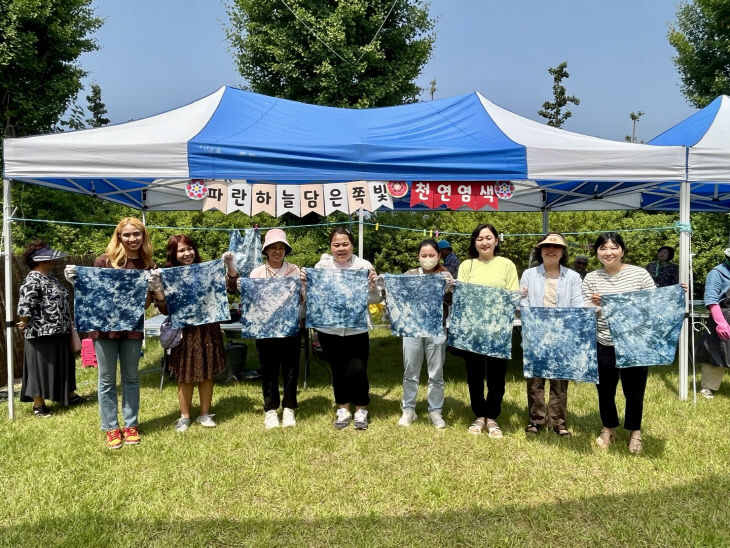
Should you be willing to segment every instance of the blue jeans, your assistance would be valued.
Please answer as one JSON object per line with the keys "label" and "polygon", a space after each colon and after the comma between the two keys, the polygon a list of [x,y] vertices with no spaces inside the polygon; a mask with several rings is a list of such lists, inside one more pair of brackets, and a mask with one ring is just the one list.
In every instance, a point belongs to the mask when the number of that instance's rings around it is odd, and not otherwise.
{"label": "blue jeans", "polygon": [[119,428],[118,415],[118,403],[116,381],[117,363],[119,359],[122,385],[122,415],[125,427],[136,427],[138,423],[139,403],[140,397],[139,364],[142,340],[116,339],[96,339],[94,343],[98,364],[98,397],[102,431],[107,431]]}
{"label": "blue jeans", "polygon": [[446,347],[446,335],[433,337],[403,337],[403,354],[404,368],[402,409],[415,409],[419,382],[419,378],[423,360],[425,355],[428,373],[428,389],[427,393],[428,411],[442,411],[444,399],[444,386],[443,371]]}

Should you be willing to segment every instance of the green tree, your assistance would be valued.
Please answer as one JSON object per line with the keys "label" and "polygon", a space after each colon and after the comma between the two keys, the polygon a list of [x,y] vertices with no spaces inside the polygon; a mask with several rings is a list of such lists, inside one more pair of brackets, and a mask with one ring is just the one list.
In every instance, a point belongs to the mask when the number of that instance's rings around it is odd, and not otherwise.
{"label": "green tree", "polygon": [[637,142],[636,135],[636,128],[637,124],[640,119],[645,113],[641,110],[630,113],[629,117],[632,121],[632,135],[625,135],[625,142]]}
{"label": "green tree", "polygon": [[110,123],[110,119],[105,116],[107,114],[107,110],[106,106],[102,100],[101,87],[97,84],[93,83],[91,86],[91,93],[86,96],[87,104],[87,108],[91,116],[85,120],[90,127],[101,127]]}
{"label": "green tree", "polygon": [[227,34],[239,73],[247,80],[250,89],[258,93],[323,105],[364,108],[395,105],[415,101],[421,90],[414,81],[430,57],[435,36],[433,32],[434,22],[428,15],[428,2],[421,0],[357,0],[333,2],[329,0],[232,0],[228,7],[230,21]]}
{"label": "green tree", "polygon": [[695,0],[682,2],[678,7],[676,23],[669,26],[668,39],[678,54],[673,59],[680,74],[682,82],[682,93],[689,102],[699,108],[704,107],[718,95],[730,94],[730,4],[725,0]]}
{"label": "green tree", "polygon": [[94,16],[90,0],[0,0],[0,115],[2,122],[0,138],[27,135],[50,131],[68,107],[81,88],[81,79],[85,74],[78,62],[80,54],[98,49],[92,35],[102,24],[102,20]]}
{"label": "green tree", "polygon": [[569,77],[567,70],[567,62],[562,62],[557,67],[548,68],[548,72],[553,76],[553,101],[547,101],[543,103],[542,109],[538,111],[539,115],[547,119],[547,125],[558,128],[562,127],[565,121],[573,115],[570,110],[562,110],[570,103],[579,105],[580,101],[577,97],[566,94],[566,90],[562,83],[563,80]]}

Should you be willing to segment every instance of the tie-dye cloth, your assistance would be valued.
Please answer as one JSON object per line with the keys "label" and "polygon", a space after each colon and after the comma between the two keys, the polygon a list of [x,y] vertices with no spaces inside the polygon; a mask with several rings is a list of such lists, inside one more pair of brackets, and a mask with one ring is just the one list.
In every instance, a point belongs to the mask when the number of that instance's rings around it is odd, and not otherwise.
{"label": "tie-dye cloth", "polygon": [[596,321],[594,308],[568,308],[522,307],[521,311],[523,358],[523,371],[526,378],[537,377],[541,378],[570,380],[597,383],[598,377],[596,347]]}
{"label": "tie-dye cloth", "polygon": [[449,319],[449,345],[465,350],[494,357],[509,359],[511,355],[511,344],[515,307],[520,299],[519,292],[460,281],[455,285],[452,309]]}
{"label": "tie-dye cloth", "polygon": [[173,329],[230,320],[230,313],[226,291],[225,270],[222,259],[212,261],[162,269],[160,273]]}
{"label": "tie-dye cloth", "polygon": [[307,284],[306,289],[306,326],[313,328],[345,328],[365,330],[369,329],[368,322],[368,279],[369,271],[365,269],[339,269],[335,270],[307,268],[306,273]]}
{"label": "tie-dye cloth", "polygon": [[300,307],[300,295],[301,281],[295,277],[286,277],[284,278],[245,278],[241,280],[241,311],[242,337],[259,339],[264,338],[280,338],[293,336],[297,334],[299,329]]}
{"label": "tie-dye cloth", "polygon": [[260,234],[258,229],[246,229],[243,237],[237,229],[230,233],[229,248],[234,254],[234,260],[236,269],[239,275],[243,278],[249,276],[252,270],[261,264],[261,249]]}
{"label": "tie-dye cloth", "polygon": [[609,327],[616,351],[616,367],[623,367],[671,364],[674,360],[685,311],[685,294],[680,284],[659,288],[602,296],[601,301],[602,313]]}
{"label": "tie-dye cloth", "polygon": [[412,275],[395,275],[383,274],[386,290],[386,302],[391,320],[391,331],[393,335],[404,337],[431,337],[444,335],[443,326],[443,298],[446,282],[440,274]]}
{"label": "tie-dye cloth", "polygon": [[144,308],[148,287],[149,271],[134,269],[97,268],[76,266],[77,275],[74,284],[75,326],[79,332],[99,331],[103,332],[118,331],[144,331]]}

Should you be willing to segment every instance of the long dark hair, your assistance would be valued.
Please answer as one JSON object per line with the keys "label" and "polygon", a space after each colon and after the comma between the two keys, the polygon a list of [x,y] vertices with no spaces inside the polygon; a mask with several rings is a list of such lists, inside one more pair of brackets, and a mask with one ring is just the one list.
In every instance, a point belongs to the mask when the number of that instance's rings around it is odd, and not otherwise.
{"label": "long dark hair", "polygon": [[192,239],[189,236],[182,234],[170,236],[167,246],[167,251],[165,267],[181,266],[177,259],[177,251],[180,244],[188,245],[194,250],[195,256],[193,263],[200,263],[201,259],[196,245]]}
{"label": "long dark hair", "polygon": [[432,247],[436,252],[438,256],[439,252],[438,243],[433,239],[425,239],[419,243],[418,249],[419,255],[422,248],[428,246]]}
{"label": "long dark hair", "polygon": [[494,254],[496,257],[499,253],[499,234],[496,228],[492,225],[488,223],[483,223],[485,224],[481,224],[475,228],[471,235],[470,243],[468,251],[468,256],[473,259],[478,258],[479,254],[476,248],[475,242],[481,231],[486,228],[490,230],[494,236],[496,241],[496,245],[494,247]]}

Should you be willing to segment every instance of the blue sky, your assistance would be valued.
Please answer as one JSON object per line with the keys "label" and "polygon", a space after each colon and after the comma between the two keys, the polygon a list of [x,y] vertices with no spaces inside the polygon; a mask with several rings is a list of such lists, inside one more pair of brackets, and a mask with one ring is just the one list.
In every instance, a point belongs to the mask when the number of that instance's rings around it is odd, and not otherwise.
{"label": "blue sky", "polygon": [[[620,141],[631,132],[630,112],[643,110],[636,137],[646,141],[695,111],[680,94],[680,79],[671,59],[674,53],[666,38],[668,23],[675,19],[676,3],[670,0],[614,0],[606,3],[581,0],[431,0],[431,14],[437,18],[435,49],[418,82],[424,88],[436,77],[439,98],[479,91],[496,104],[523,116],[543,122],[537,113],[543,102],[552,98],[552,79],[546,69],[567,60],[570,77],[564,82],[568,92],[581,99],[564,129]],[[112,122],[120,122],[152,115],[187,103],[208,94],[223,85],[239,86],[246,82],[237,74],[225,36],[227,17],[224,3],[219,0],[150,0],[95,1],[96,14],[106,20],[96,37],[101,50],[82,56],[81,64],[89,73],[88,81],[99,83]]]}

